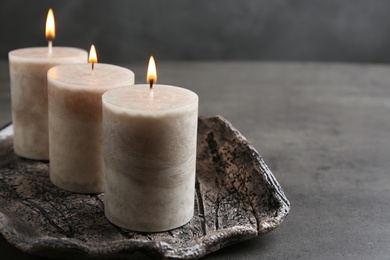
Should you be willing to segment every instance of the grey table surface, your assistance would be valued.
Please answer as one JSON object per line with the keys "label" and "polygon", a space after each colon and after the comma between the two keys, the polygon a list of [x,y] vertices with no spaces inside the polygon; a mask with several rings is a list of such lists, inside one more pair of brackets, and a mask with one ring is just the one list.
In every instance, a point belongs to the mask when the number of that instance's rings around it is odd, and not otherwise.
{"label": "grey table surface", "polygon": [[[160,83],[182,86],[195,91],[200,97],[200,115],[222,115],[236,127],[260,153],[281,185],[291,203],[290,213],[281,226],[272,232],[254,239],[231,246],[209,255],[205,259],[389,259],[390,253],[390,66],[366,64],[255,62],[162,62],[157,63]],[[0,126],[11,120],[8,66],[7,61],[0,61]],[[0,237],[0,259],[14,259],[16,255],[21,259],[47,259],[24,254]],[[146,63],[125,65],[136,73],[136,82],[144,83]]]}

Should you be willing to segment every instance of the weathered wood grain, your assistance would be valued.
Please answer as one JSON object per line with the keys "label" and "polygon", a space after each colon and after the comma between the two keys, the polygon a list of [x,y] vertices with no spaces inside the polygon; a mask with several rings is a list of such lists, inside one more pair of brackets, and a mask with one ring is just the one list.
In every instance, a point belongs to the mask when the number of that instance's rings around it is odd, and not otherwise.
{"label": "weathered wood grain", "polygon": [[180,228],[167,232],[147,234],[129,231],[112,225],[104,216],[102,199],[105,194],[95,195],[77,194],[58,189],[49,181],[49,163],[44,161],[36,161],[24,159],[15,155],[12,149],[12,137],[0,141],[0,233],[11,243],[25,252],[42,255],[69,258],[77,257],[128,258],[138,256],[179,259],[199,258],[228,245],[252,238],[275,229],[288,214],[290,205],[277,181],[260,156],[239,132],[227,121],[221,117],[199,118],[197,157],[197,171],[194,218],[187,224]]}

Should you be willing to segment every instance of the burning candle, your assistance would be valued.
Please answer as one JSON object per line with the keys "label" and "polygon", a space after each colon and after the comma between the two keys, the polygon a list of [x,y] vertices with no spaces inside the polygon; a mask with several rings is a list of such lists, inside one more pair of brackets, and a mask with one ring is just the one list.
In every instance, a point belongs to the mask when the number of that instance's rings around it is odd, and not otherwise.
{"label": "burning candle", "polygon": [[55,23],[54,14],[52,10],[53,9],[49,9],[46,21],[46,25],[45,30],[46,37],[48,41],[48,49],[49,53],[52,53],[52,43],[55,37]]}
{"label": "burning candle", "polygon": [[46,35],[49,43],[49,47],[38,47],[18,49],[9,52],[9,66],[10,66],[12,117],[14,129],[14,150],[17,155],[31,159],[49,160],[48,128],[47,77],[47,71],[52,67],[59,64],[80,63],[87,61],[87,52],[84,50],[66,47],[51,47],[53,41],[55,37],[54,16],[50,8],[47,20]]}
{"label": "burning candle", "polygon": [[80,64],[55,66],[48,71],[49,120],[50,160],[50,179],[56,186],[69,191],[83,193],[98,193],[103,191],[103,165],[102,142],[103,137],[102,130],[102,104],[101,95],[108,90],[122,86],[134,84],[134,73],[128,69],[113,65],[97,63],[97,58],[94,46],[91,46],[90,64]]}
{"label": "burning candle", "polygon": [[198,96],[193,92],[183,88],[164,85],[156,85],[157,75],[153,66],[155,60],[151,59],[147,80],[148,84],[122,87],[106,92],[103,96],[104,161],[105,177],[105,195],[104,200],[106,217],[115,225],[132,230],[146,232],[155,232],[169,230],[184,225],[193,218],[196,156],[197,119],[198,111]]}

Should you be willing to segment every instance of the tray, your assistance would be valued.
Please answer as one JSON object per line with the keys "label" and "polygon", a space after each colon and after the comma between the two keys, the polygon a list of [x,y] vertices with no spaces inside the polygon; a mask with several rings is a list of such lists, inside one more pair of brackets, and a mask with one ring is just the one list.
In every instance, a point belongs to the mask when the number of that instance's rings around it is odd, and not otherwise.
{"label": "tray", "polygon": [[197,157],[197,172],[194,217],[188,224],[168,232],[154,233],[142,233],[134,232],[114,226],[105,218],[103,210],[103,194],[97,195],[76,194],[56,188],[49,180],[49,162],[23,159],[15,155],[12,148],[12,125],[0,130],[0,233],[12,244],[23,251],[33,254],[66,258],[85,257],[116,258],[127,258],[145,256],[155,258],[168,258],[177,259],[202,257],[223,247],[267,233],[279,226],[289,212],[290,204],[279,184],[258,153],[236,129],[224,118],[218,116],[207,118],[199,118]]}

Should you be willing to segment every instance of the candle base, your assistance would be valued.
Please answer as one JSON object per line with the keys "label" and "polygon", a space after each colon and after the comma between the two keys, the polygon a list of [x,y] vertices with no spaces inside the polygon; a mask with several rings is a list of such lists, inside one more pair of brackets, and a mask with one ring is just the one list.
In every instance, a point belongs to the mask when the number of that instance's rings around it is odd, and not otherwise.
{"label": "candle base", "polygon": [[[187,173],[183,173],[179,181],[168,184],[163,181],[161,177],[155,176],[156,181],[151,179],[145,180],[140,180],[114,170],[106,162],[105,167],[106,178],[105,183],[104,210],[105,215],[109,221],[117,226],[134,231],[143,232],[161,232],[171,230],[182,226],[189,222],[193,217],[194,213],[195,182],[195,167]],[[149,175],[145,171],[143,175]]]}
{"label": "candle base", "polygon": [[108,220],[113,224],[119,227],[127,229],[131,231],[147,233],[155,233],[173,230],[174,229],[179,228],[185,225],[190,222],[193,218],[193,213],[188,219],[184,219],[180,222],[175,223],[174,225],[168,226],[163,227],[163,226],[158,225],[158,223],[152,223],[146,224],[142,226],[136,226],[130,225],[127,223],[116,217],[116,215],[112,214],[108,211],[105,211],[105,215]]}
{"label": "candle base", "polygon": [[50,175],[50,179],[53,184],[57,187],[64,190],[76,193],[91,194],[96,194],[101,193],[105,190],[104,189],[103,181],[92,183],[83,183],[85,184],[80,183],[68,182],[61,179],[56,175],[51,173]]}

